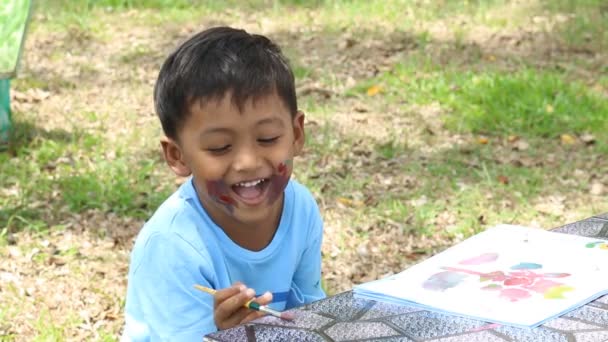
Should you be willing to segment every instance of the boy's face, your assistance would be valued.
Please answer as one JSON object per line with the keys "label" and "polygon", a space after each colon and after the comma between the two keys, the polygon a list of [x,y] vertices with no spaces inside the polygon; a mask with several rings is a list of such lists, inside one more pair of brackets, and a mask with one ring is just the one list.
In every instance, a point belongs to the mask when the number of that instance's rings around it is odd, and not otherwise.
{"label": "boy's face", "polygon": [[304,115],[300,112],[293,118],[279,96],[275,92],[256,101],[248,100],[240,112],[231,100],[232,93],[228,93],[221,100],[197,101],[190,108],[190,114],[179,133],[179,143],[165,137],[162,142],[165,157],[171,168],[180,176],[193,175],[193,180],[202,204],[217,224],[223,227],[236,225],[242,226],[263,224],[276,222],[281,211],[283,191],[290,177],[292,170],[292,159],[301,152],[304,142],[304,133],[303,129]]}

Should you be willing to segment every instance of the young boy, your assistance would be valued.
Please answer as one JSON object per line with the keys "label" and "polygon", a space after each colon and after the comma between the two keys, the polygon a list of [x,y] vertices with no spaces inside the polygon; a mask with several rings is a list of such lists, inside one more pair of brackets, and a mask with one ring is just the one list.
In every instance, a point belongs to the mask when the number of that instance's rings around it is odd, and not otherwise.
{"label": "young boy", "polygon": [[[261,313],[244,308],[245,303],[254,298],[258,303],[282,310],[305,304],[325,297],[320,285],[322,222],[316,202],[306,188],[290,178],[294,157],[300,154],[304,143],[304,115],[297,107],[293,73],[279,48],[265,37],[226,27],[217,27],[196,34],[169,56],[162,66],[154,91],[155,107],[165,135],[161,140],[162,151],[169,167],[180,177],[192,176],[161,205],[139,233],[131,255],[126,305],[126,321],[123,340],[144,341],[153,340],[200,341],[204,334],[231,327],[259,317]],[[195,283],[218,290],[214,297],[194,288]]]}

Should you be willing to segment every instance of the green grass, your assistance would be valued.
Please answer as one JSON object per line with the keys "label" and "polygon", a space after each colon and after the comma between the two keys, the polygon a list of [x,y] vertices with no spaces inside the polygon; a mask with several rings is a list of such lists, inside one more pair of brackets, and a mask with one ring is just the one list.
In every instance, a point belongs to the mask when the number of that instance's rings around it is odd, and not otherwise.
{"label": "green grass", "polygon": [[[29,125],[17,122],[18,135],[13,157],[7,154],[0,154],[0,187],[14,190],[12,195],[0,197],[0,221],[7,222],[7,228],[14,231],[25,228],[36,231],[47,228],[46,222],[51,218],[44,216],[50,213],[58,214],[65,212],[79,213],[89,209],[97,209],[101,211],[134,218],[147,218],[151,210],[159,205],[171,191],[171,187],[162,184],[153,174],[158,167],[157,162],[153,160],[134,160],[132,156],[123,153],[120,148],[109,149],[99,136],[82,133],[64,136],[63,140],[56,140],[51,133],[41,132],[30,138],[24,130],[32,129]],[[43,206],[51,206],[53,210]]]}
{"label": "green grass", "polygon": [[589,132],[604,136],[608,130],[608,101],[581,82],[567,79],[563,74],[548,70],[544,71],[525,68],[515,72],[493,71],[470,72],[428,64],[421,67],[417,64],[398,64],[393,70],[373,79],[365,81],[348,92],[353,97],[363,93],[373,84],[381,84],[392,101],[405,101],[418,104],[439,103],[450,111],[445,117],[446,124],[456,132],[469,131],[474,133],[494,135],[517,135],[531,137],[555,137],[565,133],[578,134]]}
{"label": "green grass", "polygon": [[[76,235],[69,224],[90,213],[95,218],[82,220],[85,229],[94,229],[108,213],[119,223],[132,228],[151,215],[159,204],[176,188],[175,179],[158,154],[159,123],[151,117],[151,83],[168,48],[191,31],[216,22],[248,26],[277,36],[292,63],[298,83],[332,91],[330,96],[314,92],[297,100],[307,116],[307,143],[304,155],[296,160],[295,175],[316,196],[326,222],[326,245],[341,252],[324,259],[324,266],[338,278],[323,279],[325,292],[334,293],[360,278],[341,278],[345,263],[360,273],[372,265],[360,261],[355,247],[392,232],[413,242],[413,254],[422,255],[497,223],[538,224],[547,228],[607,210],[606,196],[589,195],[589,182],[601,180],[608,149],[607,67],[596,67],[586,51],[600,51],[605,45],[606,20],[600,14],[601,1],[544,1],[523,4],[505,0],[478,1],[436,0],[356,1],[302,0],[202,1],[134,0],[37,0],[33,36],[46,47],[43,53],[31,48],[32,62],[11,84],[20,93],[42,88],[51,94],[48,99],[22,104],[23,111],[15,110],[15,135],[8,152],[0,153],[0,254],[7,255],[15,239],[56,242],[66,235]],[[575,50],[562,61],[542,60],[544,68],[526,57],[489,61],[483,47],[469,41],[478,25],[497,34],[521,33],[534,16],[550,19],[571,11],[573,18],[550,29],[540,24],[534,27],[565,51]],[[60,281],[82,285],[92,298],[108,300],[118,312],[124,305],[124,274],[111,276],[86,259],[86,248],[75,244],[73,248],[62,248],[56,256],[71,260],[69,274],[47,279],[49,287]],[[35,319],[13,304],[21,300],[18,286],[8,284],[0,308],[0,320],[30,327],[30,340],[62,340],[83,332],[77,309],[54,322],[55,310],[37,310]],[[594,133],[596,145],[560,146],[559,134],[574,134]],[[102,263],[121,269],[128,247],[91,246],[112,255]],[[114,341],[122,323],[119,318],[105,323],[93,340]],[[544,213],[535,207],[553,196],[567,197],[562,213]],[[39,250],[25,267],[46,270],[51,250],[34,243]],[[378,252],[388,260],[400,260],[398,241],[383,240]],[[513,134],[530,143],[528,149],[516,150],[506,138]],[[356,42],[351,49],[335,49],[348,36]],[[369,79],[364,70],[387,65],[385,69]],[[378,84],[383,90],[371,97],[366,90]],[[391,49],[396,40],[406,41],[407,47]],[[366,48],[368,42],[379,42],[380,50]],[[478,134],[490,138],[487,144],[477,143]],[[68,52],[76,66],[63,64]],[[102,280],[112,282],[115,288],[102,287]],[[95,101],[99,92],[110,101]],[[19,244],[25,254],[34,249]],[[16,339],[20,336],[0,336],[2,340]],[[345,55],[346,65],[335,62]]]}

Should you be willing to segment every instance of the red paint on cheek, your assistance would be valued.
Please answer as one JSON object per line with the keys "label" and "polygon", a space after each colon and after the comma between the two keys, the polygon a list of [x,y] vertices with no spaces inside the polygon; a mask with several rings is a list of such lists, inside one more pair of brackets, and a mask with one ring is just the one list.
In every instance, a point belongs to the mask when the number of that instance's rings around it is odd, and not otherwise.
{"label": "red paint on cheek", "polygon": [[286,174],[287,168],[286,164],[282,163],[280,164],[279,164],[278,168],[278,172],[279,174],[284,176]]}
{"label": "red paint on cheek", "polygon": [[229,189],[227,185],[222,181],[206,181],[206,189],[208,193],[212,200],[226,207],[228,211],[232,212],[234,207],[238,204],[235,199],[228,195],[229,193]]}
{"label": "red paint on cheek", "polygon": [[231,197],[227,195],[220,195],[218,198],[220,202],[224,203],[225,204],[229,204],[235,206],[236,206],[237,202]]}
{"label": "red paint on cheek", "polygon": [[281,163],[277,166],[277,173],[272,175],[270,178],[270,184],[268,200],[270,204],[274,203],[280,196],[283,192],[289,181],[290,175],[289,168],[292,164],[291,160],[287,160],[287,162]]}

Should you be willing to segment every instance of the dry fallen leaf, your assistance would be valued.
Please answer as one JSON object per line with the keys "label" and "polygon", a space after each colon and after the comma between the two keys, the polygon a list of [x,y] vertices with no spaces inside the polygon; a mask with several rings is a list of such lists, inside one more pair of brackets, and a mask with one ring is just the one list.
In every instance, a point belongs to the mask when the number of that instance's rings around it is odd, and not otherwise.
{"label": "dry fallen leaf", "polygon": [[502,184],[506,184],[505,185],[509,184],[509,179],[508,177],[503,175],[499,175],[497,178],[498,182]]}
{"label": "dry fallen leaf", "polygon": [[477,143],[480,144],[484,145],[489,143],[489,139],[485,137],[478,137],[477,139]]}
{"label": "dry fallen leaf", "polygon": [[370,87],[369,87],[366,92],[368,96],[374,96],[381,92],[382,88],[378,85],[374,85]]}
{"label": "dry fallen leaf", "polygon": [[363,206],[363,202],[357,200],[353,200],[348,198],[342,197],[338,197],[336,200],[341,204],[350,207],[359,207]]}
{"label": "dry fallen leaf", "polygon": [[598,196],[603,194],[604,192],[604,186],[603,184],[598,182],[595,182],[591,184],[590,190],[590,194]]}
{"label": "dry fallen leaf", "polygon": [[515,141],[519,140],[519,137],[516,135],[509,135],[507,139],[508,142],[511,143],[515,142]]}
{"label": "dry fallen leaf", "polygon": [[595,143],[596,142],[595,138],[592,134],[586,133],[581,136],[580,135],[580,140],[586,144],[587,145],[591,145]]}
{"label": "dry fallen leaf", "polygon": [[567,134],[563,134],[560,136],[561,142],[564,145],[572,145],[576,143],[576,139],[574,136]]}
{"label": "dry fallen leaf", "polygon": [[518,140],[514,145],[514,149],[516,150],[523,151],[528,149],[529,148],[529,144],[526,141],[522,140]]}

